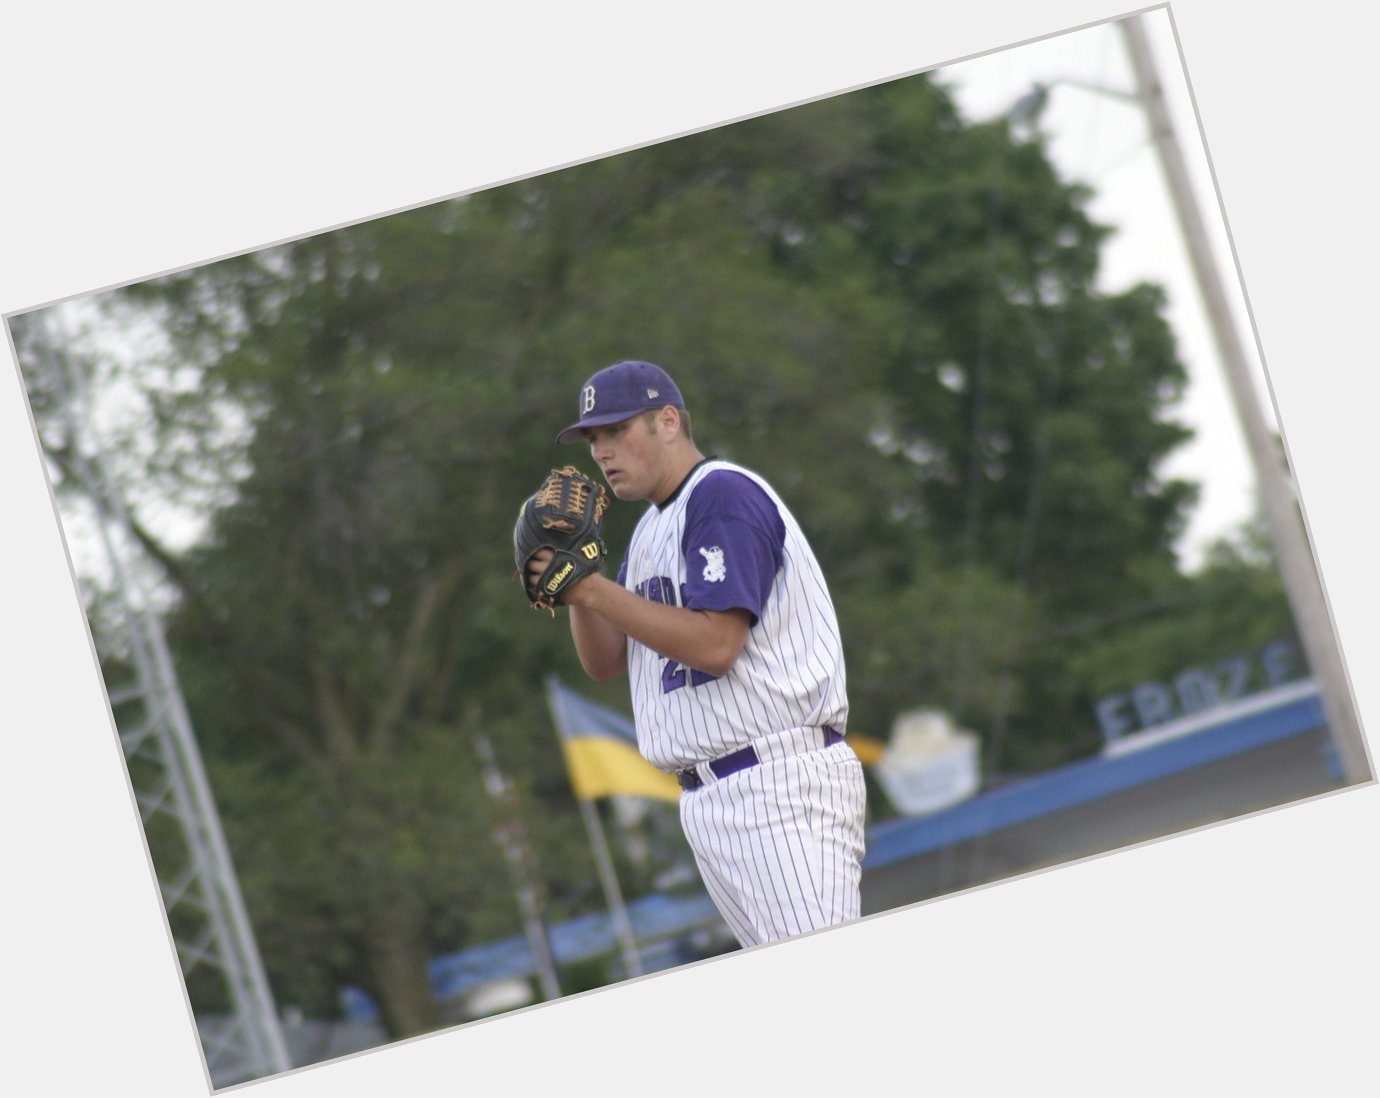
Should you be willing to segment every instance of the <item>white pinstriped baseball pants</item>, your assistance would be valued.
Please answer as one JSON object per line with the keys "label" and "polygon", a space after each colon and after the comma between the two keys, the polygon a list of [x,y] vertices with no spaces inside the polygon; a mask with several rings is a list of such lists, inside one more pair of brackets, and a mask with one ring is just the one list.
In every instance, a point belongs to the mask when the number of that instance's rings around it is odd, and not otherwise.
{"label": "white pinstriped baseball pants", "polygon": [[[763,762],[681,795],[680,819],[708,893],[743,947],[774,941],[857,918],[860,913],[860,881],[864,842],[865,788],[861,764],[847,743],[785,755],[782,734],[757,743]],[[820,730],[801,730],[805,734],[820,737]]]}

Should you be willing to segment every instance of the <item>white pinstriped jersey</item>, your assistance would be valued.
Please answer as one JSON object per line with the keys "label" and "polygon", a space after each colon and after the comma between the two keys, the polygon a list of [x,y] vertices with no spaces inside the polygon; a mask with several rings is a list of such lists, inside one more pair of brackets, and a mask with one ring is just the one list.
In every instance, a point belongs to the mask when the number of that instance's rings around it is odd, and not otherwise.
{"label": "white pinstriped jersey", "polygon": [[839,627],[823,574],[799,526],[773,489],[757,474],[728,462],[708,459],[697,466],[670,500],[648,509],[634,531],[618,582],[655,601],[699,609],[745,608],[755,615],[744,648],[729,673],[719,679],[678,665],[629,637],[628,666],[640,751],[652,763],[668,772],[718,757],[774,733],[827,726],[843,733],[847,718],[845,670]]}

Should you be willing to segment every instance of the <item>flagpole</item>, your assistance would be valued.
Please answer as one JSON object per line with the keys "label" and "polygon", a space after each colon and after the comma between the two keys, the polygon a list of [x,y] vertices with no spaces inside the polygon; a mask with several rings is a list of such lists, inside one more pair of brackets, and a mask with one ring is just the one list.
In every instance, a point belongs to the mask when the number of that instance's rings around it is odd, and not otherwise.
{"label": "flagpole", "polygon": [[[644,972],[632,927],[617,879],[604,830],[593,800],[577,796],[577,800],[595,858],[597,871],[605,894],[615,935],[618,942],[624,966],[629,976],[641,976]],[[564,737],[569,731],[556,694],[558,680],[552,675],[546,679],[548,705],[559,736]]]}
{"label": "flagpole", "polygon": [[639,976],[644,974],[635,938],[614,870],[605,835],[596,807],[591,800],[577,798],[586,827],[589,832],[599,874],[609,905],[610,913],[625,968],[630,976]]}

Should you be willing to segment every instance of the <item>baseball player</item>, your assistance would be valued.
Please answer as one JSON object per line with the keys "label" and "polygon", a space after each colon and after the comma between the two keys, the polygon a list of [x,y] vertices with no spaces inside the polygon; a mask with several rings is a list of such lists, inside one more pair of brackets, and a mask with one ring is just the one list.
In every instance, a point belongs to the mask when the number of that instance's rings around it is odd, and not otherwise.
{"label": "baseball player", "polygon": [[[676,775],[682,787],[680,819],[708,892],[743,947],[769,942],[859,917],[860,866],[864,848],[865,786],[860,762],[843,739],[848,711],[844,662],[836,616],[821,570],[796,521],[772,488],[758,474],[699,452],[680,390],[664,370],[649,362],[623,361],[596,372],[579,391],[579,419],[558,435],[559,444],[584,440],[612,493],[621,501],[647,501],[615,580],[594,571],[576,580],[560,599],[569,608],[572,637],[584,670],[599,682],[628,673],[640,751],[652,764]],[[529,578],[539,574],[551,556],[545,549],[528,567]]]}

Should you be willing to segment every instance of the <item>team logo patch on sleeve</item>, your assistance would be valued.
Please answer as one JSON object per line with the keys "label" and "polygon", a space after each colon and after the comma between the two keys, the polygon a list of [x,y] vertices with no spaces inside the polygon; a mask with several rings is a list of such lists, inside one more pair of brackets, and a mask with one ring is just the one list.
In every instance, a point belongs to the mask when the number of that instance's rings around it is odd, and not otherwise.
{"label": "team logo patch on sleeve", "polygon": [[726,568],[722,548],[717,546],[698,549],[699,553],[705,558],[705,565],[702,578],[707,582],[722,582],[726,577]]}

